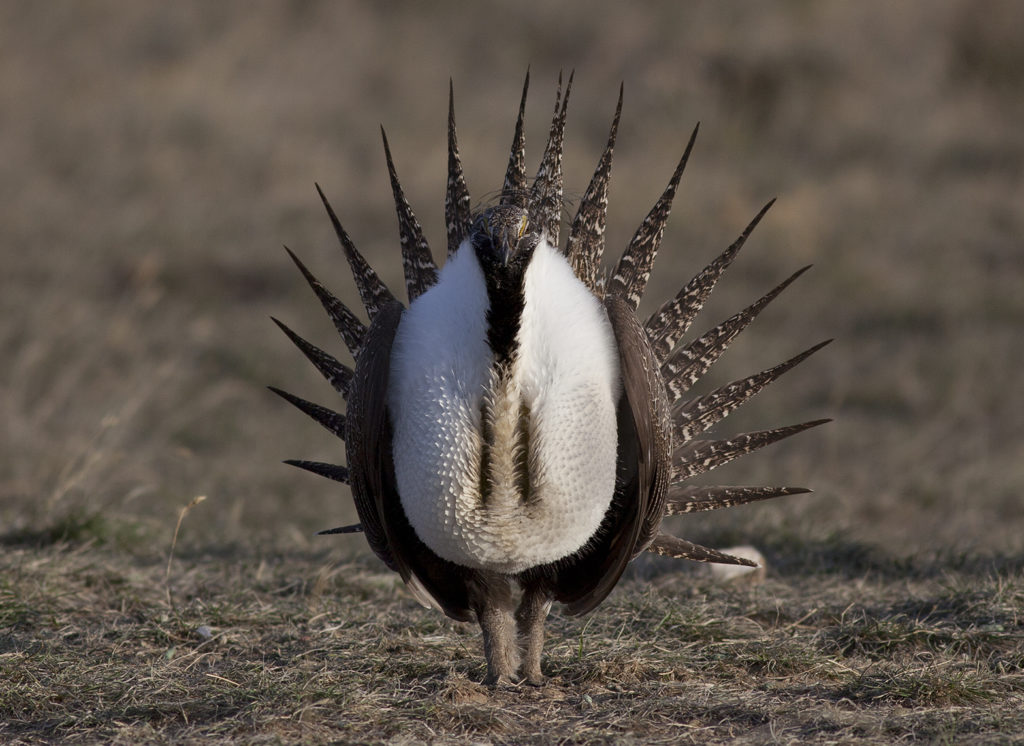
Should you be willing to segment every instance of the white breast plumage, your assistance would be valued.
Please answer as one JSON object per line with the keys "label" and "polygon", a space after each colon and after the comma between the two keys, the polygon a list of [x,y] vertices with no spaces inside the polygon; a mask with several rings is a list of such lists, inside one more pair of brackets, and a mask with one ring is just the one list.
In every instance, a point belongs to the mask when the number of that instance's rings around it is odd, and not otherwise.
{"label": "white breast plumage", "polygon": [[[614,339],[602,305],[573,274],[564,257],[542,240],[523,279],[525,300],[512,368],[503,378],[494,368],[494,357],[487,343],[487,296],[481,269],[471,248],[460,249],[440,274],[437,285],[412,303],[399,325],[393,349],[388,400],[394,431],[394,460],[398,491],[407,517],[420,539],[441,557],[466,566],[503,572],[516,572],[566,557],[583,546],[598,528],[614,492],[616,449],[615,409],[620,387]],[[518,419],[528,417],[528,450],[522,462],[529,470],[530,495],[523,495],[514,467],[498,458],[482,464],[481,453],[488,444],[498,456],[515,452],[503,443],[486,443],[485,420],[492,440],[513,439]]]}

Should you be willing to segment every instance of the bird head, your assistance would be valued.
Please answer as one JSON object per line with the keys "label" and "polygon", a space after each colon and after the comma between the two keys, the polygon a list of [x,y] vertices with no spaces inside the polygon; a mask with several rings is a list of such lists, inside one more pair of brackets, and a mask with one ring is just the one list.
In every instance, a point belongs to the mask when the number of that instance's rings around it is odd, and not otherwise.
{"label": "bird head", "polygon": [[527,209],[512,205],[499,205],[485,209],[477,215],[472,225],[470,236],[471,244],[485,274],[496,286],[517,287],[540,239],[540,234],[532,229]]}

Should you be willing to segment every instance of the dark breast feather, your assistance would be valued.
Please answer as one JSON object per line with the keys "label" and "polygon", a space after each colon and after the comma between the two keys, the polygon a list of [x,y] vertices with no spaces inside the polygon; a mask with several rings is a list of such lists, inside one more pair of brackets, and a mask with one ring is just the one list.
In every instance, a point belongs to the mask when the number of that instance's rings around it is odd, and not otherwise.
{"label": "dark breast feather", "polygon": [[450,617],[463,621],[472,620],[466,582],[473,571],[456,565],[437,556],[416,536],[402,508],[396,484],[392,451],[392,429],[387,409],[387,396],[392,345],[403,310],[402,303],[391,301],[382,306],[373,320],[357,360],[346,413],[346,453],[352,494],[368,543],[376,555],[391,569],[398,572],[407,586],[420,603],[438,608]]}
{"label": "dark breast feather", "polygon": [[585,614],[601,603],[617,583],[629,562],[647,547],[657,534],[665,508],[665,502],[671,474],[671,432],[668,407],[656,360],[646,335],[628,303],[623,298],[608,296],[604,302],[616,341],[623,383],[618,416],[619,460],[615,494],[611,507],[595,537],[574,557],[551,567],[555,598],[566,605],[566,612],[575,615]]}

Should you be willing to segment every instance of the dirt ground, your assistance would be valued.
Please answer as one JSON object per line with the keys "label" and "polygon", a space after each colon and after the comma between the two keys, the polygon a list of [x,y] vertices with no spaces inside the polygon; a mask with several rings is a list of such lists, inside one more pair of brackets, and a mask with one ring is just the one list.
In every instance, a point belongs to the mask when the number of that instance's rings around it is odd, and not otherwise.
{"label": "dirt ground", "polygon": [[[722,742],[1012,742],[1024,729],[1024,412],[1019,381],[1024,345],[1024,6],[1009,0],[830,3],[543,3],[122,2],[0,3],[0,741],[147,741]],[[564,162],[567,194],[580,197],[602,150],[620,81],[626,88],[610,195],[608,253],[624,245],[664,186],[694,124],[701,129],[642,309],[650,311],[728,245],[766,200],[779,198],[694,326],[701,333],[807,263],[815,265],[747,330],[710,373],[707,388],[761,370],[827,337],[837,341],[728,418],[717,432],[730,433],[831,416],[835,422],[715,471],[712,482],[808,485],[815,493],[674,522],[671,529],[703,544],[755,544],[770,560],[768,581],[754,588],[715,588],[698,569],[643,559],[605,607],[582,621],[556,617],[548,640],[547,690],[494,694],[483,687],[478,632],[420,609],[367,554],[362,537],[314,537],[315,530],[356,520],[346,489],[280,464],[286,457],[338,461],[342,445],[264,389],[270,383],[333,407],[333,393],[267,318],[272,315],[341,357],[342,344],[282,248],[286,244],[353,306],[357,297],[312,184],[322,185],[352,237],[393,288],[400,286],[397,231],[378,130],[384,124],[405,190],[439,259],[443,251],[447,86],[454,81],[460,147],[473,200],[483,204],[500,186],[526,66],[532,74],[526,140],[532,166],[541,154],[559,70],[575,69]],[[170,571],[166,564],[179,511],[199,494],[207,498],[184,518]]]}

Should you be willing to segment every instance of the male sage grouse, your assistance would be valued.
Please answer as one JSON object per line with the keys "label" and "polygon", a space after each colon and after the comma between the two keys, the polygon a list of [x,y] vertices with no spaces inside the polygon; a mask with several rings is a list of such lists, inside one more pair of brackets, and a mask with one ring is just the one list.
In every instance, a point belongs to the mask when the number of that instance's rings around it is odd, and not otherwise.
{"label": "male sage grouse", "polygon": [[571,75],[562,98],[560,81],[547,144],[535,179],[527,180],[524,151],[524,88],[504,183],[497,203],[473,212],[459,157],[450,88],[446,206],[447,260],[439,270],[399,182],[385,136],[384,150],[395,200],[409,306],[403,305],[362,257],[320,191],[370,320],[366,326],[292,255],[355,359],[354,370],[276,322],[346,400],[345,415],[272,389],[346,442],[347,467],[308,461],[286,462],[350,485],[361,523],[323,533],[364,532],[374,553],[401,577],[417,600],[461,621],[477,620],[482,628],[488,683],[540,682],[544,621],[554,600],[574,615],[588,613],[606,598],[630,561],[645,551],[698,561],[751,565],[755,564],[660,532],[663,516],[720,508],[807,490],[790,487],[687,486],[688,479],[754,450],[824,422],[820,420],[721,439],[701,439],[701,434],[769,383],[822,346],[818,345],[776,366],[698,397],[686,394],[742,329],[804,269],[751,305],[684,346],[679,344],[691,321],[768,206],[758,213],[736,241],[644,322],[636,314],[696,131],[664,190],[609,275],[602,267],[607,191],[622,98],[620,93],[606,148],[573,219],[565,246],[559,242],[563,203],[561,157]]}

